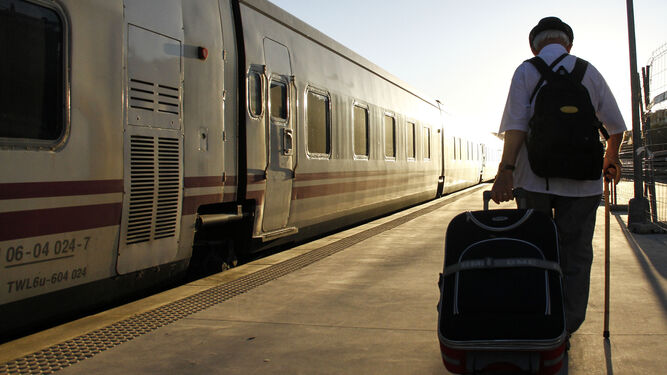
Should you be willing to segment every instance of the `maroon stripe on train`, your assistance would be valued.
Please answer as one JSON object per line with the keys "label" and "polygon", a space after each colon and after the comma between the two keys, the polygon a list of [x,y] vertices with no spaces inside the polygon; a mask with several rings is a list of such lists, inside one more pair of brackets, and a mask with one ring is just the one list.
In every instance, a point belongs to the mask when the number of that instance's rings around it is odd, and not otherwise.
{"label": "maroon stripe on train", "polygon": [[391,175],[396,172],[390,171],[344,171],[342,172],[330,172],[308,173],[297,173],[295,177],[295,181],[307,181],[314,180],[331,179],[342,178],[365,177],[375,177],[380,176]]}
{"label": "maroon stripe on train", "polygon": [[183,210],[182,215],[186,216],[196,214],[199,206],[208,204],[212,204],[226,202],[233,202],[236,197],[236,193],[225,193],[223,194],[215,194],[194,196],[190,196],[184,197],[183,204]]}
{"label": "maroon stripe on train", "polygon": [[183,198],[183,204],[182,215],[192,215],[196,213],[199,206],[209,204],[219,203],[223,201],[223,194],[210,194],[206,195],[187,196]]}
{"label": "maroon stripe on train", "polygon": [[223,202],[232,202],[236,200],[236,193],[234,192],[232,193],[224,193],[223,196]]}
{"label": "maroon stripe on train", "polygon": [[38,198],[64,196],[69,196],[99,194],[116,193],[123,192],[123,180],[86,180],[82,181],[39,182],[17,183],[6,183],[0,184],[0,200],[13,199]]}
{"label": "maroon stripe on train", "polygon": [[[359,192],[374,189],[379,189],[387,185],[399,185],[404,190],[424,186],[423,181],[418,180],[409,182],[404,178],[396,178],[360,181],[352,183],[336,183],[307,186],[293,187],[292,196],[292,200],[303,199],[347,193]],[[437,186],[437,178],[432,186]]]}
{"label": "maroon stripe on train", "polygon": [[225,178],[224,185],[228,187],[232,187],[237,185],[237,180],[236,176],[226,176]]}
{"label": "maroon stripe on train", "polygon": [[210,187],[223,186],[230,183],[227,181],[231,178],[227,177],[224,182],[221,176],[199,176],[195,177],[184,177],[184,188],[206,187]]}
{"label": "maroon stripe on train", "polygon": [[237,182],[236,176],[226,176],[223,182],[222,176],[199,176],[195,177],[184,177],[184,188],[210,187],[214,187],[223,186],[232,187],[236,186]]}
{"label": "maroon stripe on train", "polygon": [[255,191],[248,191],[247,194],[247,199],[248,199],[252,200],[253,198],[256,202],[258,206],[264,203],[264,197],[265,193],[264,190],[259,190]]}
{"label": "maroon stripe on train", "polygon": [[118,203],[81,206],[8,212],[0,213],[0,241],[15,240],[15,239],[76,231],[116,225],[120,225],[122,204]]}
{"label": "maroon stripe on train", "polygon": [[248,174],[247,177],[248,184],[255,184],[264,183],[266,180],[266,176],[263,174]]}

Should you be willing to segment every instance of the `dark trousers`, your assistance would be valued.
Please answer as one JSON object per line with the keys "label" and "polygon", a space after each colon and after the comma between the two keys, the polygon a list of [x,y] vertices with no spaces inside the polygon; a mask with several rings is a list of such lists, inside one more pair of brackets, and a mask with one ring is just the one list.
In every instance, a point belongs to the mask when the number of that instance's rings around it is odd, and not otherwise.
{"label": "dark trousers", "polygon": [[588,302],[590,282],[590,273],[593,257],[592,241],[595,227],[596,212],[601,200],[601,194],[589,197],[568,197],[549,194],[530,192],[523,190],[517,199],[518,208],[531,208],[548,213],[553,217],[558,231],[560,260],[564,278],[564,290],[566,321],[566,328],[569,333],[575,332],[584,321]]}

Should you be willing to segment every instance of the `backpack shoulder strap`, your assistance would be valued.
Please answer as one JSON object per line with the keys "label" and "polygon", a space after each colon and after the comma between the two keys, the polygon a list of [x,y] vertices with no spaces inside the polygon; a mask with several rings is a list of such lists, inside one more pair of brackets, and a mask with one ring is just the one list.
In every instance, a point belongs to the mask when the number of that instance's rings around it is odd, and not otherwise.
{"label": "backpack shoulder strap", "polygon": [[[581,83],[584,75],[589,65],[589,63],[585,60],[577,57],[573,71],[570,74],[571,78],[576,82]],[[596,117],[594,125],[600,132],[607,141],[610,136],[608,132],[601,122]]]}
{"label": "backpack shoulder strap", "polygon": [[537,56],[533,57],[533,58],[526,60],[526,62],[531,63],[540,73],[542,77],[550,75],[550,71],[549,67],[543,59]]}
{"label": "backpack shoulder strap", "polygon": [[577,82],[581,83],[583,79],[583,77],[588,67],[588,62],[582,59],[577,57],[573,71],[570,74],[574,81]]}
{"label": "backpack shoulder strap", "polygon": [[565,58],[569,53],[564,53],[555,60],[552,64],[548,66],[540,57],[536,56],[526,61],[532,64],[540,73],[541,77],[534,89],[530,98],[530,102],[531,104],[540,87],[542,86],[543,82],[553,75],[553,68]]}

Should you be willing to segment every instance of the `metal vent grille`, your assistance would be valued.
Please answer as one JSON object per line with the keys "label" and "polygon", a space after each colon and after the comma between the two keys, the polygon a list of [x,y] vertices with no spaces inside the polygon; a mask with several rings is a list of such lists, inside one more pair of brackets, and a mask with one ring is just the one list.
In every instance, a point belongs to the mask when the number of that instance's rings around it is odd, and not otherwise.
{"label": "metal vent grille", "polygon": [[180,143],[178,138],[156,137],[140,135],[131,135],[130,140],[130,190],[129,209],[125,244],[129,245],[157,239],[175,236],[177,229],[180,174],[179,160],[180,156]]}
{"label": "metal vent grille", "polygon": [[464,195],[443,198],[440,202],[385,223],[350,236],[256,272],[246,275],[228,283],[222,284],[129,318],[14,360],[0,364],[0,374],[49,374],[94,356],[99,353],[215,305],[298,270],[359,243],[438,209],[459,199]]}
{"label": "metal vent grille", "polygon": [[137,109],[179,115],[180,111],[179,101],[180,93],[179,88],[136,79],[130,79],[130,108]]}
{"label": "metal vent grille", "polygon": [[130,184],[131,188],[130,195],[129,214],[127,228],[126,244],[130,244],[149,241],[151,234],[151,226],[153,217],[154,195],[154,189],[156,180],[155,171],[155,142],[153,137],[134,135],[131,138],[131,162],[130,166],[131,176]]}
{"label": "metal vent grille", "polygon": [[179,180],[179,143],[178,139],[168,138],[158,138],[158,197],[156,211],[155,231],[154,238],[156,239],[174,236],[176,232],[176,224],[178,216]]}

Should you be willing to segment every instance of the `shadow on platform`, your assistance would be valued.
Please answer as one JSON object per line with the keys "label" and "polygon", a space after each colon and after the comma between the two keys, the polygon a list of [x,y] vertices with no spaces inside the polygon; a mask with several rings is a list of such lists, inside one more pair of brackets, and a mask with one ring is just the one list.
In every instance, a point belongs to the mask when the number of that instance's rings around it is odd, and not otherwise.
{"label": "shadow on platform", "polygon": [[636,235],[631,233],[627,228],[626,224],[620,215],[614,214],[634,254],[655,294],[659,300],[662,307],[663,313],[667,319],[667,294],[662,286],[658,277],[667,278],[667,251],[664,243],[665,239],[665,235],[651,234],[644,234]]}
{"label": "shadow on platform", "polygon": [[606,374],[609,375],[613,375],[614,372],[613,369],[612,353],[611,342],[609,338],[605,338],[604,341],[605,365],[606,363]]}

